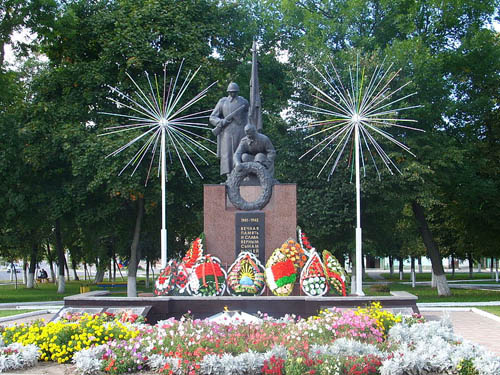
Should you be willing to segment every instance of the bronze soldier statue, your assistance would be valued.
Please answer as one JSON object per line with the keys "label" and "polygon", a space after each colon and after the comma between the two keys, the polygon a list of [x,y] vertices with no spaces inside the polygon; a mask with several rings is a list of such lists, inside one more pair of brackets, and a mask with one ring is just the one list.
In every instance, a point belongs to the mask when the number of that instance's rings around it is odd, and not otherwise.
{"label": "bronze soldier statue", "polygon": [[239,91],[239,87],[236,83],[232,82],[227,87],[228,96],[220,99],[209,118],[210,123],[216,127],[212,131],[217,137],[217,155],[220,159],[220,175],[225,175],[231,173],[233,166],[233,156],[241,140],[245,135],[244,128],[247,122],[249,105],[248,101],[244,98],[238,95]]}
{"label": "bronze soldier statue", "polygon": [[253,124],[249,123],[244,128],[246,136],[242,138],[234,154],[233,163],[237,171],[239,164],[247,162],[258,162],[266,168],[272,178],[274,174],[274,162],[276,155],[275,149],[271,141],[265,134],[258,133],[256,128]]}

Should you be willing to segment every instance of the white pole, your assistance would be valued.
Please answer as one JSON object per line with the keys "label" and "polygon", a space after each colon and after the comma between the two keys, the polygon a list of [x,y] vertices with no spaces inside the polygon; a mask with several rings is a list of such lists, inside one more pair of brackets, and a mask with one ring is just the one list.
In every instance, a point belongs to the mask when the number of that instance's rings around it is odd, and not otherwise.
{"label": "white pole", "polygon": [[357,118],[355,122],[355,162],[356,184],[356,210],[357,216],[356,239],[356,295],[360,296],[364,295],[362,288],[362,239],[360,204],[360,171],[359,148],[359,119]]}
{"label": "white pole", "polygon": [[162,218],[161,241],[161,268],[164,269],[167,263],[167,240],[166,217],[166,161],[165,128],[163,125],[161,132],[161,178],[162,200]]}

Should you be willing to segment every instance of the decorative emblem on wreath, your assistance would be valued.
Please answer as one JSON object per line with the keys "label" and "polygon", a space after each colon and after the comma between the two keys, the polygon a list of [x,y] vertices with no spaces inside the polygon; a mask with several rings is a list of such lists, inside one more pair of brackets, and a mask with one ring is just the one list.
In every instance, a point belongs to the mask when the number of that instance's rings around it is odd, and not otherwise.
{"label": "decorative emblem on wreath", "polygon": [[[272,194],[272,188],[275,182],[274,178],[270,174],[266,168],[261,164],[257,162],[244,162],[235,167],[230,174],[226,183],[226,187],[229,200],[233,205],[239,209],[247,211],[256,210],[260,210],[268,204]],[[248,202],[242,198],[240,192],[240,187],[243,180],[252,174],[256,175],[258,177],[262,190],[261,194],[256,201]]]}
{"label": "decorative emblem on wreath", "polygon": [[265,283],[264,268],[253,253],[246,252],[241,252],[236,260],[230,267],[228,273],[228,290],[231,295],[258,295],[263,293],[265,288]]}
{"label": "decorative emblem on wreath", "polygon": [[292,293],[295,282],[297,278],[297,272],[293,261],[280,251],[282,249],[275,249],[266,264],[265,272],[266,282],[273,294],[277,296],[288,296]]}
{"label": "decorative emblem on wreath", "polygon": [[226,273],[222,267],[219,259],[208,254],[198,260],[198,261],[194,266],[190,275],[188,286],[189,293],[193,296],[218,296],[223,295],[226,287]]}

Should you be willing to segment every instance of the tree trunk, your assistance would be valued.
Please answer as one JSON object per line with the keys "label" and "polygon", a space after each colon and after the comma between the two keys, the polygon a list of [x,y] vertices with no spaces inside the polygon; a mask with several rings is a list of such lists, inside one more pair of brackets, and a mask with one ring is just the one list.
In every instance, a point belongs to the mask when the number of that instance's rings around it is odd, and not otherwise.
{"label": "tree trunk", "polygon": [[394,273],[394,260],[393,256],[389,256],[389,264],[390,276],[392,277]]}
{"label": "tree trunk", "polygon": [[116,281],[116,254],[113,250],[113,260],[112,258],[113,266],[113,281]]}
{"label": "tree trunk", "polygon": [[412,201],[412,207],[416,221],[424,243],[427,249],[427,253],[431,260],[432,268],[437,281],[438,296],[448,296],[452,294],[446,280],[446,277],[442,263],[442,259],[437,245],[428,226],[425,216],[423,208],[417,201]]}
{"label": "tree trunk", "polygon": [[103,282],[104,277],[105,273],[105,269],[102,269],[98,268],[96,274],[95,278],[95,282],[98,283]]}
{"label": "tree trunk", "polygon": [[420,255],[418,258],[418,263],[419,273],[423,273],[422,261],[422,257]]}
{"label": "tree trunk", "polygon": [[451,256],[451,264],[452,274],[452,278],[456,277],[455,276],[455,258],[453,254]]}
{"label": "tree trunk", "polygon": [[127,294],[128,297],[137,297],[137,289],[136,280],[138,264],[138,248],[140,239],[140,235],[142,224],[144,212],[144,197],[140,196],[137,200],[137,213],[132,244],[131,245],[131,254],[128,269]]}
{"label": "tree trunk", "polygon": [[36,271],[37,258],[38,246],[35,242],[33,245],[32,250],[30,256],[30,261],[28,274],[26,286],[28,289],[34,288],[35,275]]}
{"label": "tree trunk", "polygon": [[477,273],[481,273],[481,257],[478,262],[477,271]]}
{"label": "tree trunk", "polygon": [[54,284],[56,281],[56,275],[54,271],[53,259],[53,255],[50,249],[50,244],[48,240],[47,239],[46,245],[47,257],[49,262],[49,266],[51,274],[51,280]]}
{"label": "tree trunk", "polygon": [[79,278],[77,274],[77,270],[78,264],[77,265],[76,261],[73,256],[71,256],[72,270],[73,268],[74,275],[74,279],[75,281],[79,281]]}
{"label": "tree trunk", "polygon": [[470,253],[467,253],[467,257],[469,265],[469,279],[473,279],[473,260],[472,253],[468,252]]}
{"label": "tree trunk", "polygon": [[435,273],[434,273],[432,269],[431,272],[431,288],[436,288],[437,286],[437,281]]}
{"label": "tree trunk", "polygon": [[104,263],[100,261],[99,258],[96,258],[96,270],[95,281],[96,283],[103,282],[105,272],[105,268],[103,268],[102,263]]}
{"label": "tree trunk", "polygon": [[124,278],[119,265],[115,257],[114,263],[115,261],[115,266],[118,270],[119,273],[122,280],[124,280]]}
{"label": "tree trunk", "polygon": [[398,256],[399,268],[399,278],[402,282],[404,274],[404,269],[403,258],[399,257]]}
{"label": "tree trunk", "polygon": [[56,219],[55,224],[55,242],[58,261],[58,288],[57,293],[61,294],[65,292],[65,276],[64,272],[65,260],[64,250],[62,241],[60,223],[60,219]]}
{"label": "tree trunk", "polygon": [[18,285],[17,271],[15,265],[16,264],[12,261],[9,266],[11,270],[10,275],[10,281],[14,281],[15,279],[15,289],[17,289]]}
{"label": "tree trunk", "polygon": [[496,267],[495,265],[496,270],[495,275],[495,279],[498,284],[499,280],[499,260],[500,259],[496,258]]}
{"label": "tree trunk", "polygon": [[26,285],[27,285],[27,278],[28,280],[27,274],[28,264],[26,259],[23,259],[23,284]]}
{"label": "tree trunk", "polygon": [[68,265],[67,260],[64,252],[64,264],[66,272],[67,281],[70,281],[70,274]]}
{"label": "tree trunk", "polygon": [[148,288],[149,288],[149,276],[150,264],[148,258],[146,258],[146,276],[145,287]]}
{"label": "tree trunk", "polygon": [[415,288],[416,286],[416,282],[415,265],[415,257],[412,256],[411,259],[411,277],[412,287]]}
{"label": "tree trunk", "polygon": [[491,272],[493,276],[494,270],[494,258],[492,257],[490,258],[491,268],[490,266],[491,270]]}

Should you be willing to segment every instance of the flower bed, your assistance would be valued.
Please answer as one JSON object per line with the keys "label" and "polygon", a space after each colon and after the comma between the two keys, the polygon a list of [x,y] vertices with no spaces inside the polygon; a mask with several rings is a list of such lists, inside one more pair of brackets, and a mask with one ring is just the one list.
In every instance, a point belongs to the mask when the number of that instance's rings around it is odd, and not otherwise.
{"label": "flower bed", "polygon": [[[277,320],[262,316],[261,322],[248,324],[224,324],[187,318],[166,320],[154,325],[122,323],[117,317],[83,316],[56,323],[13,326],[3,329],[2,336],[7,344],[16,341],[23,344],[34,343],[40,348],[43,359],[63,362],[72,359],[81,375],[103,374],[123,374],[148,369],[164,374],[325,374],[353,375],[364,374],[397,375],[415,374],[496,375],[500,374],[500,359],[453,334],[451,327],[446,321],[423,323],[421,317],[400,317],[383,310],[377,304],[354,311],[327,310],[307,319],[297,319],[292,316]],[[47,346],[55,343],[60,348],[49,356]],[[77,348],[70,340],[80,340],[80,350],[67,351],[68,347]],[[63,357],[54,355],[65,348],[68,353]],[[88,340],[88,334],[91,330],[94,337],[99,340]],[[85,333],[87,338],[82,342],[79,336]]]}
{"label": "flower bed", "polygon": [[0,346],[0,373],[4,371],[10,370],[14,370],[34,366],[37,362],[40,355],[38,347],[34,345],[23,345],[19,343],[13,343],[5,347]]}
{"label": "flower bed", "polygon": [[136,327],[127,322],[122,322],[122,316],[117,317],[113,314],[104,313],[96,315],[71,315],[69,320],[65,319],[55,322],[50,322],[46,324],[41,320],[35,322],[30,325],[23,324],[10,326],[3,329],[2,336],[4,342],[9,344],[16,342],[26,346],[30,345],[34,345],[38,347],[40,351],[40,359],[47,361],[51,360],[60,363],[65,363],[71,360],[74,353],[92,346],[102,344],[117,339],[121,339],[126,340],[134,338],[139,333]]}

